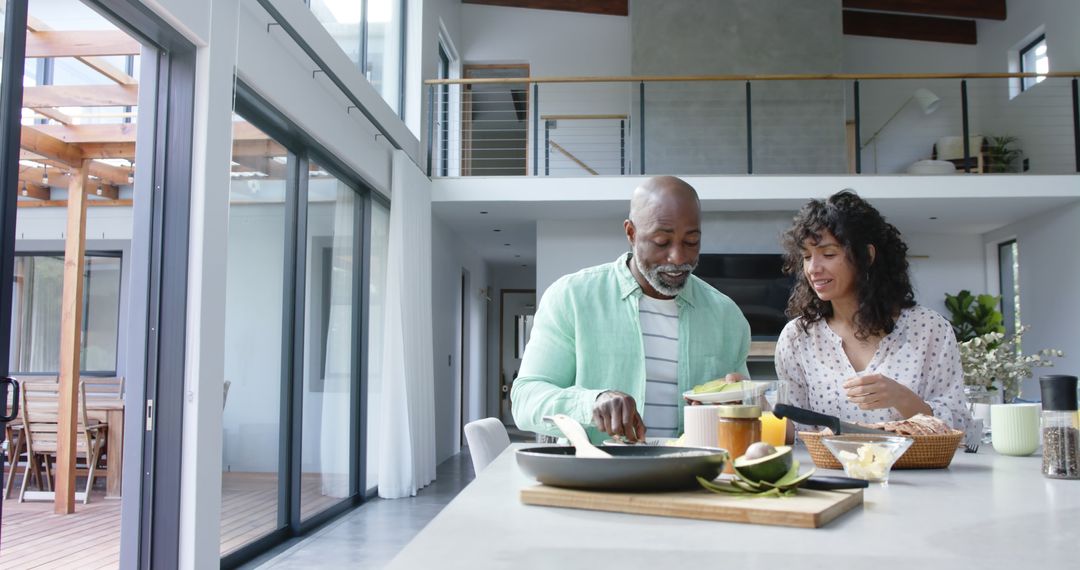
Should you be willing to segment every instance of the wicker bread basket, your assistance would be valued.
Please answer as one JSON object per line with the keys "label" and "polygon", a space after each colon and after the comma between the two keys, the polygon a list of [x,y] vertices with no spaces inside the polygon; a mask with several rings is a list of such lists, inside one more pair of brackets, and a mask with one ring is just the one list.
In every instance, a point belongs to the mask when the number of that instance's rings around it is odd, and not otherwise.
{"label": "wicker bread basket", "polygon": [[[931,469],[948,468],[964,436],[962,431],[954,430],[950,433],[927,435],[907,435],[915,441],[894,465],[892,469]],[[820,439],[828,435],[817,432],[799,431],[798,438],[804,442],[815,465],[823,469],[842,469],[841,465]]]}

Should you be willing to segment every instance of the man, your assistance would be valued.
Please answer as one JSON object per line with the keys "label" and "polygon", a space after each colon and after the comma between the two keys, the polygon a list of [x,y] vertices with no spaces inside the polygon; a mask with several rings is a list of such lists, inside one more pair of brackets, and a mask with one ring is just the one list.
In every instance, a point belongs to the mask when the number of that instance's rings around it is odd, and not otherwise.
{"label": "man", "polygon": [[651,178],[635,190],[624,229],[632,250],[611,263],[588,268],[559,279],[544,293],[511,395],[513,414],[519,428],[555,436],[562,433],[542,420],[545,415],[564,413],[586,426],[594,443],[612,435],[642,442],[648,425],[650,435],[672,437],[681,432],[683,392],[700,383],[727,375],[747,376],[746,361],[750,343],[749,325],[734,302],[691,273],[698,263],[701,236],[700,205],[695,189],[679,178],[664,176]]}

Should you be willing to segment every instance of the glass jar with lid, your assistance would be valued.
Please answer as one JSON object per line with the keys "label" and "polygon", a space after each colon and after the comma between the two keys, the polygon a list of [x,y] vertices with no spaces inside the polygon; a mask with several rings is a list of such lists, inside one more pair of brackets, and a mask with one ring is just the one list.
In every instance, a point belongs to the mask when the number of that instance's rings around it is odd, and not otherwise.
{"label": "glass jar with lid", "polygon": [[728,473],[733,473],[732,462],[736,458],[744,454],[747,448],[752,444],[761,440],[761,407],[757,405],[721,405],[717,407],[718,425],[717,429],[718,439],[718,446],[728,451],[732,460],[725,466],[724,471]]}

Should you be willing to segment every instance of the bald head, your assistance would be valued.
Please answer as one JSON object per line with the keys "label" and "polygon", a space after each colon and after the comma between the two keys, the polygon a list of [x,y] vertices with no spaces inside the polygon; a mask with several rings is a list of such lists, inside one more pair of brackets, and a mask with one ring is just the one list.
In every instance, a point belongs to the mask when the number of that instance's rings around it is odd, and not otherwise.
{"label": "bald head", "polygon": [[673,176],[657,176],[648,179],[635,189],[631,201],[629,219],[636,225],[642,225],[655,215],[655,210],[660,209],[689,213],[693,212],[694,217],[700,218],[700,205],[697,193],[690,185],[681,179]]}
{"label": "bald head", "polygon": [[645,294],[656,298],[672,298],[683,288],[697,264],[701,238],[700,219],[700,204],[696,191],[683,180],[669,175],[649,178],[635,190],[632,198],[629,218],[623,224],[633,254],[630,268]]}

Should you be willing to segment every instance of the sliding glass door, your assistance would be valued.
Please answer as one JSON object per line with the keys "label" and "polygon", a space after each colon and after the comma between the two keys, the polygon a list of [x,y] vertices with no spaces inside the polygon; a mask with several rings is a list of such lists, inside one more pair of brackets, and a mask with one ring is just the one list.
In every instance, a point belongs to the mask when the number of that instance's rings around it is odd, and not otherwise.
{"label": "sliding glass door", "polygon": [[362,394],[365,361],[368,248],[365,242],[370,194],[344,174],[348,171],[243,84],[238,85],[232,164],[227,265],[225,397],[223,424],[221,547],[224,567],[234,567],[287,538],[301,534],[362,500],[361,451],[366,442],[363,417],[367,409]]}
{"label": "sliding glass door", "polygon": [[354,190],[313,162],[308,169],[307,199],[306,282],[304,331],[305,341],[303,382],[300,507],[302,521],[355,494],[354,454],[357,436],[352,428],[354,381],[356,374],[355,349],[357,345],[356,321],[358,292],[356,235],[358,198]]}

